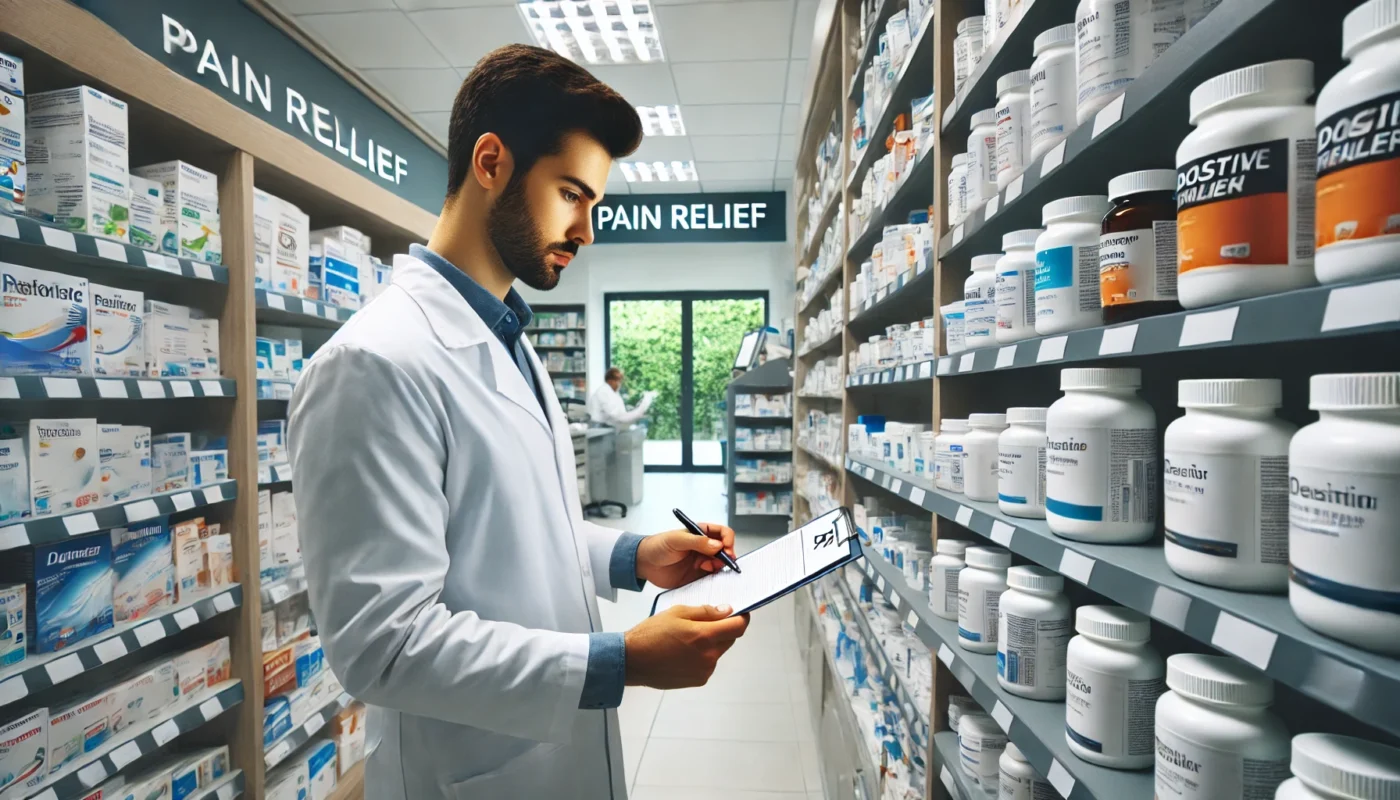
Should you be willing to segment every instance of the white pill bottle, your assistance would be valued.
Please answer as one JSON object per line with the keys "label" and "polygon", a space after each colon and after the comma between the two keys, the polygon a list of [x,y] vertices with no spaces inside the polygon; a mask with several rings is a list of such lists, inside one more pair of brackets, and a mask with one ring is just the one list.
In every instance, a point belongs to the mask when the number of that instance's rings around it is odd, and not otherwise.
{"label": "white pill bottle", "polygon": [[1305,733],[1294,737],[1291,750],[1291,770],[1295,777],[1281,783],[1274,800],[1391,800],[1400,795],[1400,749],[1353,737],[1318,733]]}
{"label": "white pill bottle", "polygon": [[1301,622],[1317,631],[1365,649],[1394,656],[1400,655],[1400,542],[1400,402],[1400,373],[1318,374],[1311,379],[1309,408],[1319,411],[1319,421],[1303,428],[1293,437],[1289,452],[1289,513],[1290,605]]}
{"label": "white pill bottle", "polygon": [[997,344],[1008,344],[1036,336],[1035,325],[1035,243],[1043,229],[1024,229],[1005,233],[1002,239],[1004,253],[996,265],[996,286],[997,326],[995,337]]}
{"label": "white pill bottle", "polygon": [[1000,780],[996,800],[1055,800],[1059,797],[1054,788],[1029,763],[1019,748],[1013,743],[1008,742],[1000,759]]}
{"label": "white pill bottle", "polygon": [[998,437],[998,505],[1001,511],[1012,516],[1041,519],[1045,517],[1046,407],[1013,407],[1008,409],[1006,415],[1008,426]]}
{"label": "white pill bottle", "polygon": [[953,156],[948,178],[947,223],[950,228],[954,227],[962,222],[967,216],[969,209],[968,197],[969,191],[969,170],[968,166],[969,156],[966,152]]}
{"label": "white pill bottle", "polygon": [[960,719],[958,732],[960,755],[963,770],[980,784],[995,791],[998,781],[1000,758],[1008,742],[1006,735],[991,716],[984,713],[964,713]]}
{"label": "white pill bottle", "polygon": [[940,311],[943,321],[945,344],[945,355],[957,354],[965,349],[964,333],[965,327],[964,301],[959,300],[941,307]]}
{"label": "white pill bottle", "polygon": [[1001,76],[997,82],[996,127],[997,145],[997,167],[996,182],[998,190],[1004,189],[1017,176],[1023,173],[1030,161],[1031,142],[1030,97],[1030,70],[1020,70]]}
{"label": "white pill bottle", "polygon": [[972,273],[964,283],[964,342],[966,350],[988,347],[995,343],[995,333],[997,326],[997,305],[995,295],[996,274],[995,270],[1002,253],[975,255],[971,260]]}
{"label": "white pill bottle", "polygon": [[1042,221],[1046,229],[1036,240],[1035,306],[1036,310],[1035,332],[1041,336],[1102,325],[1103,321],[1099,283],[1099,249],[1102,219],[1111,207],[1106,195],[1071,196],[1047,203],[1042,210]]}
{"label": "white pill bottle", "polygon": [[1349,13],[1343,21],[1342,55],[1351,62],[1325,85],[1316,100],[1317,165],[1316,274],[1321,283],[1355,280],[1400,272],[1400,113],[1400,3],[1395,0],[1371,0]]}
{"label": "white pill bottle", "polygon": [[1075,21],[1076,30],[1077,120],[1081,125],[1125,90],[1152,62],[1185,32],[1185,0],[1081,0],[1076,10]]}
{"label": "white pill bottle", "polygon": [[995,547],[969,547],[965,555],[967,566],[959,576],[958,644],[970,652],[988,654],[996,652],[1000,596],[1007,588],[1007,571],[1011,564],[1011,556],[1008,551]]}
{"label": "white pill bottle", "polygon": [[1077,368],[1061,370],[1061,386],[1066,395],[1049,407],[1046,418],[1046,519],[1050,530],[1058,536],[1086,542],[1128,544],[1144,542],[1155,532],[1159,459],[1155,413],[1150,405],[1136,395],[1142,376],[1139,368]]}
{"label": "white pill bottle", "polygon": [[965,554],[970,542],[961,540],[939,538],[935,544],[935,554],[930,561],[928,599],[932,612],[941,618],[951,620],[957,619],[959,600],[959,574],[966,567]]}
{"label": "white pill bottle", "polygon": [[940,431],[935,440],[935,484],[936,488],[961,494],[964,490],[964,438],[969,429],[967,419],[943,419],[940,424]]}
{"label": "white pill bottle", "polygon": [[1268,709],[1273,700],[1273,681],[1246,664],[1228,656],[1177,654],[1167,659],[1167,692],[1157,701],[1155,715],[1155,797],[1188,800],[1215,800],[1219,798],[1269,798],[1289,775],[1290,737],[1282,721]]}
{"label": "white pill bottle", "polygon": [[1136,770],[1152,766],[1154,757],[1154,712],[1157,699],[1164,691],[1165,666],[1162,657],[1150,644],[1150,621],[1145,615],[1119,606],[1082,606],[1076,612],[1076,635],[1070,642],[1067,655],[1066,738],[1070,750],[1082,760],[1108,768]]}
{"label": "white pill bottle", "polygon": [[1068,23],[1048,29],[1037,36],[1033,43],[1034,61],[1031,68],[1030,104],[1031,108],[1031,160],[1037,159],[1057,143],[1066,139],[1076,126],[1075,25]]}
{"label": "white pill bottle", "polygon": [[1063,593],[1064,579],[1059,574],[1039,566],[1015,566],[1007,571],[1007,590],[1000,597],[997,645],[998,683],[1013,694],[1038,700],[1062,700],[1065,696],[1065,666],[1072,625],[1072,605]]}
{"label": "white pill bottle", "polygon": [[1178,403],[1187,413],[1166,427],[1163,450],[1165,559],[1174,572],[1193,581],[1241,591],[1284,592],[1288,583],[1288,449],[1297,427],[1275,415],[1282,402],[1282,382],[1274,379],[1181,380]]}
{"label": "white pill bottle", "polygon": [[967,142],[968,190],[968,208],[975,208],[985,203],[997,194],[996,177],[996,108],[989,108],[976,112],[971,116],[970,125],[971,131]]}
{"label": "white pill bottle", "polygon": [[991,502],[997,499],[999,466],[998,457],[998,437],[1007,426],[1005,413],[975,413],[968,416],[969,431],[964,438],[964,493],[970,501]]}

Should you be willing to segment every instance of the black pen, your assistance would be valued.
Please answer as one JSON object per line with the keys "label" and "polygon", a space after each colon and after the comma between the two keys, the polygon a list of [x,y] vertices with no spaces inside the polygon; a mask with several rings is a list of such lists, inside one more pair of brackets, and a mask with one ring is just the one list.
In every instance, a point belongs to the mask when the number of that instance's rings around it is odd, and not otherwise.
{"label": "black pen", "polygon": [[[709,538],[705,532],[679,508],[673,508],[673,514],[683,526],[693,534],[699,536]],[[735,572],[741,574],[741,570],[735,560],[722,549],[716,557],[723,561],[723,563]]]}

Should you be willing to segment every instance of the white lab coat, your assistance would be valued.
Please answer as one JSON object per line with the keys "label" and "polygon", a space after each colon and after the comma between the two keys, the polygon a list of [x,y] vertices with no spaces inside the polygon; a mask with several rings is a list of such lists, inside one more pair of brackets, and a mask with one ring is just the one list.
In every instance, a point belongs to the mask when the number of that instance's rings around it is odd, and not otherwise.
{"label": "white lab coat", "polygon": [[595,595],[613,598],[608,566],[619,532],[583,520],[569,427],[533,349],[529,358],[546,391],[548,416],[500,340],[442,276],[417,258],[398,255],[390,288],[351,320],[312,358],[291,400],[289,433],[301,540],[312,606],[329,666],[350,693],[370,705],[370,745],[366,797],[381,800],[565,798],[626,800],[616,712],[578,710],[592,631],[602,630]]}
{"label": "white lab coat", "polygon": [[605,381],[594,391],[589,400],[587,408],[590,418],[595,422],[620,428],[625,428],[641,419],[646,415],[654,396],[648,393],[635,409],[628,411],[622,396]]}

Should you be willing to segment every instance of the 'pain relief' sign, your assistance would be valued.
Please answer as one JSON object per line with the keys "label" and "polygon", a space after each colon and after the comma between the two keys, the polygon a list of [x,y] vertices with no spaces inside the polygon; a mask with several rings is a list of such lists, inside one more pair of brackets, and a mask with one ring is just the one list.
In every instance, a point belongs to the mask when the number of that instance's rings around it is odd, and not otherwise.
{"label": "'pain relief' sign", "polygon": [[593,210],[593,225],[596,244],[666,243],[677,242],[780,242],[786,239],[786,194],[782,191],[749,193],[613,195],[605,197]]}

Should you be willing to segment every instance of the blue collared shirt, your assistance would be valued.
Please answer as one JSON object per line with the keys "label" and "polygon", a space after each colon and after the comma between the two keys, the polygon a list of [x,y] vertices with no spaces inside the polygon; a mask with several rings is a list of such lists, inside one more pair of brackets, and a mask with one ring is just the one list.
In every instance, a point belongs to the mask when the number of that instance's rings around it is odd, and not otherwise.
{"label": "blue collared shirt", "polygon": [[[421,245],[413,244],[410,248],[410,255],[426,263],[446,279],[490,328],[512,357],[543,408],[547,409],[541,381],[533,370],[521,335],[533,319],[533,311],[512,286],[503,300],[488,291],[464,272],[438,254]],[[623,634],[596,632],[590,635],[588,663],[579,708],[584,709],[605,709],[619,706],[625,685],[625,652]],[[610,584],[617,589],[639,591],[644,587],[636,572],[637,548],[644,537],[624,532],[617,541],[610,558],[609,571]]]}

